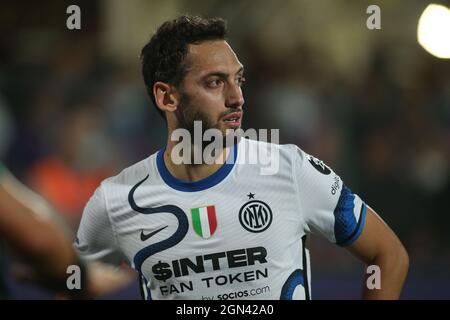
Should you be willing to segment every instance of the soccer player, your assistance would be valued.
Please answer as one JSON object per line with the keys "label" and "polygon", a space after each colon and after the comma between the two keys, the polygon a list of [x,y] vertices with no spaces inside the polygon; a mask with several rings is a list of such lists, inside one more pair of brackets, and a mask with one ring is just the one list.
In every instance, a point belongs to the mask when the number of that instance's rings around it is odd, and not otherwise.
{"label": "soccer player", "polygon": [[[381,271],[381,288],[372,291],[364,285],[363,299],[398,299],[409,267],[408,255],[398,238],[376,213],[345,185],[339,176],[321,161],[307,154],[295,145],[279,145],[242,138],[235,143],[226,145],[215,154],[216,159],[227,161],[193,163],[179,161],[174,156],[178,144],[170,138],[179,129],[195,134],[194,121],[201,121],[203,134],[207,129],[217,129],[224,137],[241,126],[244,101],[241,88],[244,78],[244,68],[226,40],[226,29],[224,20],[183,16],[162,24],[143,49],[141,55],[144,80],[152,101],[167,123],[168,133],[167,145],[156,153],[124,170],[116,176],[105,180],[98,188],[85,208],[78,232],[76,246],[81,255],[88,259],[99,259],[111,263],[129,262],[140,275],[143,297],[147,299],[311,299],[309,253],[305,245],[307,233],[318,232],[332,242],[347,249],[366,264],[377,265]],[[272,149],[278,154],[278,170],[272,175],[261,175],[262,164],[249,164],[244,157],[256,154],[270,154]]]}

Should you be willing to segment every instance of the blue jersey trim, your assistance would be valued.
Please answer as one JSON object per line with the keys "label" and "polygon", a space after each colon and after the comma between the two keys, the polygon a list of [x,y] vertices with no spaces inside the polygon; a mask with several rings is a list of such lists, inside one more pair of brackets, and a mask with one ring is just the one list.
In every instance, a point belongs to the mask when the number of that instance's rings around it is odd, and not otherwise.
{"label": "blue jersey trim", "polygon": [[168,238],[159,242],[150,245],[138,251],[133,259],[134,268],[140,273],[142,265],[146,259],[155,254],[168,249],[176,245],[183,240],[187,233],[189,228],[189,223],[185,212],[180,208],[174,205],[165,205],[151,208],[139,207],[135,201],[134,194],[137,188],[149,178],[148,174],[144,179],[137,183],[130,191],[128,195],[128,201],[130,206],[133,210],[142,214],[146,214],[169,213],[174,215],[178,221],[178,227],[174,234]]}
{"label": "blue jersey trim", "polygon": [[367,208],[365,204],[363,203],[362,203],[360,216],[357,227],[354,233],[345,241],[339,244],[341,246],[348,246],[355,242],[359,237],[361,234],[365,224],[366,212]]}
{"label": "blue jersey trim", "polygon": [[338,202],[334,211],[335,220],[334,229],[336,243],[341,246],[347,246],[354,242],[360,235],[364,226],[366,210],[366,205],[362,203],[359,219],[357,222],[354,213],[354,205],[355,196],[351,190],[344,185],[341,192]]}
{"label": "blue jersey trim", "polygon": [[232,151],[232,155],[230,155],[225,163],[216,172],[209,176],[201,180],[192,182],[179,180],[171,175],[164,162],[164,156],[165,148],[158,151],[157,157],[156,161],[158,170],[164,182],[169,186],[176,190],[180,191],[189,192],[193,192],[205,190],[212,187],[216,185],[226,178],[233,168],[236,162],[238,149],[238,144],[234,144]]}
{"label": "blue jersey trim", "polygon": [[296,269],[288,278],[284,284],[281,291],[280,300],[293,300],[293,295],[295,290],[299,285],[304,286],[304,279],[303,270],[299,269]]}
{"label": "blue jersey trim", "polygon": [[148,283],[146,279],[141,272],[140,274],[139,272],[139,284],[141,292],[141,295],[143,300],[152,300],[151,293],[151,291],[148,287]]}
{"label": "blue jersey trim", "polygon": [[355,197],[351,190],[344,185],[343,186],[340,196],[334,211],[335,222],[334,225],[334,230],[336,242],[338,244],[345,242],[352,234],[356,228],[357,224],[354,214],[354,201]]}

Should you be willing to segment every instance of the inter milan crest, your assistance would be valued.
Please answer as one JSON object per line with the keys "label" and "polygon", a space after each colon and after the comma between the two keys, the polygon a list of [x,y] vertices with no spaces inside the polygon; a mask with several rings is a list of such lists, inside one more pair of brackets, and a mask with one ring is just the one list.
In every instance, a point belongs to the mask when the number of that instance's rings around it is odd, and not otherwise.
{"label": "inter milan crest", "polygon": [[217,228],[217,221],[215,207],[214,205],[212,206],[193,208],[191,210],[192,220],[194,231],[201,237],[205,239],[209,238],[213,235]]}
{"label": "inter milan crest", "polygon": [[[259,233],[265,231],[270,225],[272,221],[273,217],[272,212],[270,208],[265,202],[258,200],[250,200],[242,206],[239,212],[239,220],[241,224],[247,231],[255,233]],[[254,194],[249,192],[248,199],[254,199]]]}

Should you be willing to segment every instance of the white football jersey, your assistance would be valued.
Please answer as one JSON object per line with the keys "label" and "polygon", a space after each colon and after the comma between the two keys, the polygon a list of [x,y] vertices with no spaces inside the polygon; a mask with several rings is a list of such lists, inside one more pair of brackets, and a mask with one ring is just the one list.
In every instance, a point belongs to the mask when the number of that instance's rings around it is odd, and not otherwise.
{"label": "white football jersey", "polygon": [[[151,299],[310,299],[310,274],[309,253],[305,245],[308,232],[318,232],[332,242],[345,247],[358,238],[364,226],[366,207],[362,200],[345,186],[339,176],[319,160],[307,154],[295,145],[276,145],[243,138],[232,150],[227,163],[211,176],[196,182],[180,181],[173,177],[164,164],[163,149],[102,183],[88,203],[82,217],[75,244],[80,255],[86,259],[97,259],[117,264],[125,260],[140,274],[143,298]],[[261,163],[249,164],[248,154],[268,154],[274,149],[279,156],[277,173],[270,175],[261,174]]]}

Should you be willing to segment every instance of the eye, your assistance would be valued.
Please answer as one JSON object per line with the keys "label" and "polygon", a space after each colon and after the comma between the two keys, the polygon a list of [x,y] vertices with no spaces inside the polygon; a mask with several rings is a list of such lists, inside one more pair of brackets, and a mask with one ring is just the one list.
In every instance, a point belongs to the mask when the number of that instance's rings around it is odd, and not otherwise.
{"label": "eye", "polygon": [[245,77],[241,76],[243,77],[239,77],[237,81],[238,81],[238,85],[241,86],[245,83],[246,80]]}
{"label": "eye", "polygon": [[216,88],[222,85],[223,84],[223,80],[219,79],[215,79],[211,80],[207,82],[207,86],[211,88]]}

